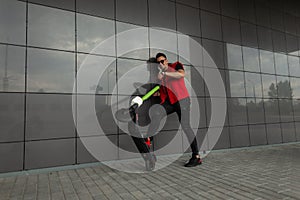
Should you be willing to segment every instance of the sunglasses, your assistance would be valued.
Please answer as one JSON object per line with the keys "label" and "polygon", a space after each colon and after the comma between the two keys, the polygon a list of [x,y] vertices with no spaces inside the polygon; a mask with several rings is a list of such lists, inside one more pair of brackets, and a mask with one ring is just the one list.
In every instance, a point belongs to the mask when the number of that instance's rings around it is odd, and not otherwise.
{"label": "sunglasses", "polygon": [[163,64],[166,59],[162,60],[160,60],[159,63]]}

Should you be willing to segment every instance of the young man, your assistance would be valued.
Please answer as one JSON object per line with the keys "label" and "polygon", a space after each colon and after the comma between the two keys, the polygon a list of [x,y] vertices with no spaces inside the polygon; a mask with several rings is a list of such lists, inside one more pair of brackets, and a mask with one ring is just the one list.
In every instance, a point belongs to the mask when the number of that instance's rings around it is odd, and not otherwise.
{"label": "young man", "polygon": [[[172,114],[170,113],[176,112],[183,130],[187,136],[192,150],[192,156],[190,160],[183,166],[188,167],[193,167],[201,164],[203,162],[200,158],[197,142],[193,131],[190,125],[190,97],[184,82],[185,72],[183,66],[180,62],[176,62],[172,64],[169,64],[166,55],[162,53],[158,53],[156,56],[156,60],[159,64],[161,71],[158,75],[158,79],[161,81],[160,96],[161,104],[164,108],[167,114]],[[155,133],[159,126],[160,122],[163,117],[163,113],[159,112],[154,112],[155,117],[152,117],[153,120],[149,128],[149,132]]]}
{"label": "young man", "polygon": [[[156,56],[156,62],[159,63],[160,71],[157,76],[157,77],[160,82],[161,86],[159,91],[160,95],[160,103],[168,115],[174,112],[176,112],[177,115],[183,130],[187,136],[192,150],[192,156],[190,160],[183,166],[188,167],[193,167],[202,164],[202,160],[200,158],[197,142],[193,131],[190,125],[190,98],[184,80],[185,72],[182,64],[178,62],[172,63],[174,64],[169,64],[166,55],[162,53],[158,53]],[[158,130],[160,123],[164,116],[164,113],[162,109],[155,109],[151,114],[151,122],[148,129],[148,133],[154,135]],[[154,168],[155,162],[145,145],[143,139],[137,137],[133,138],[139,150],[145,158],[146,167],[147,169],[147,163],[149,160],[150,167]],[[133,126],[129,127],[132,133],[136,132]],[[134,104],[139,102],[136,102],[133,100]]]}

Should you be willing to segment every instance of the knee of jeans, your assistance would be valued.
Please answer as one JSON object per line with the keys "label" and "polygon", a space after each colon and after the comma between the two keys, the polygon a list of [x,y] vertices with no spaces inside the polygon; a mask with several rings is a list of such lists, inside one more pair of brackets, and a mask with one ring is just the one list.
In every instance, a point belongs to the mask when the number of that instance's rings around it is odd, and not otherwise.
{"label": "knee of jeans", "polygon": [[160,105],[156,104],[157,105],[154,105],[150,108],[149,113],[150,118],[153,119],[159,119],[166,115],[166,112],[164,108]]}

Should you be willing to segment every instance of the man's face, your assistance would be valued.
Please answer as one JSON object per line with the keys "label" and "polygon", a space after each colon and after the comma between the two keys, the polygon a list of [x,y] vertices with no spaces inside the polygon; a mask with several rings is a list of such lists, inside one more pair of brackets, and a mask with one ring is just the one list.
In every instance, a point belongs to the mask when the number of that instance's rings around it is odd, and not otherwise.
{"label": "man's face", "polygon": [[157,62],[163,64],[161,65],[167,66],[168,65],[168,61],[165,57],[161,56],[157,58]]}

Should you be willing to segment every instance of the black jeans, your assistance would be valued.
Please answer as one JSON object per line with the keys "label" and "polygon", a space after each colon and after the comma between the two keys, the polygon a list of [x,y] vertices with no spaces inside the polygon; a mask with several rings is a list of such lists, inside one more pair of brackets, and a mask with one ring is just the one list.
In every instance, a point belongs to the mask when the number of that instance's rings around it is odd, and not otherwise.
{"label": "black jeans", "polygon": [[150,148],[146,145],[145,140],[140,133],[134,121],[130,121],[128,124],[128,128],[129,132],[133,135],[131,136],[134,142],[140,153],[144,154],[146,153],[150,153]]}
{"label": "black jeans", "polygon": [[[198,155],[199,151],[197,141],[193,131],[190,125],[190,98],[185,98],[174,104],[171,104],[168,100],[161,104],[164,109],[165,110],[167,115],[176,112],[177,115],[183,130],[187,137],[191,147],[193,155]],[[150,115],[151,120],[152,120],[148,129],[148,133],[151,133],[153,136],[155,132],[156,133],[159,127],[160,123],[164,116],[165,112],[161,109],[156,109],[151,112],[151,117]],[[132,137],[138,149],[141,153],[149,153],[149,149],[146,145],[143,138],[136,137]],[[138,132],[137,128],[133,122],[129,122],[129,131],[132,132]]]}

